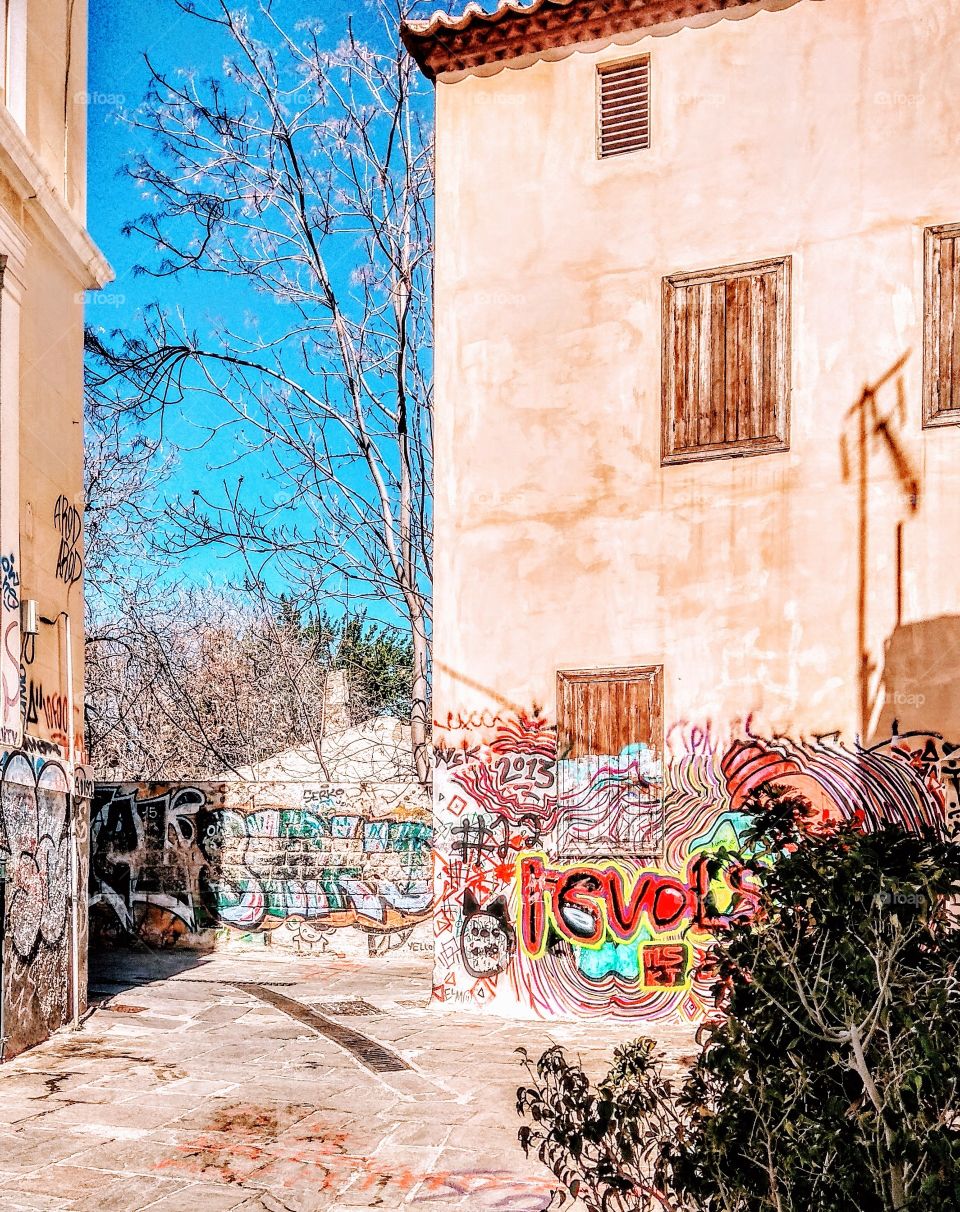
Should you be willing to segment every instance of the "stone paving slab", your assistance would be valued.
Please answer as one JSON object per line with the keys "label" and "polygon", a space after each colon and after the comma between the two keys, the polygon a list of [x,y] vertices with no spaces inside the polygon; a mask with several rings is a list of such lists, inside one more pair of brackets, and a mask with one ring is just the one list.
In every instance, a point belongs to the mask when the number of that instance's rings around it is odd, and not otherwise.
{"label": "stone paving slab", "polygon": [[[0,1068],[0,1212],[344,1212],[357,1208],[544,1212],[555,1180],[536,1160],[526,1160],[516,1140],[515,1092],[526,1078],[515,1050],[522,1045],[534,1057],[555,1041],[564,1044],[596,1076],[609,1064],[614,1047],[641,1032],[624,1022],[510,1022],[484,1015],[429,1008],[430,958],[391,954],[371,960],[270,958],[257,953],[151,955],[138,951],[101,957],[92,968],[91,984],[104,1003],[76,1033],[66,1032]],[[270,987],[397,1054],[410,1069],[374,1073],[361,1058],[236,985]],[[692,1029],[678,1026],[656,1031],[672,1056],[693,1053]],[[329,1008],[362,1000],[377,1013],[333,1015]]]}

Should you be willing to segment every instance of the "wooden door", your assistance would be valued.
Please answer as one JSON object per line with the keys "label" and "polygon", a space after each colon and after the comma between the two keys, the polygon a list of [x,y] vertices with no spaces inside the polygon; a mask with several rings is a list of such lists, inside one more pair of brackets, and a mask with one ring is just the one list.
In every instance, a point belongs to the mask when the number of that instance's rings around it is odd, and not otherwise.
{"label": "wooden door", "polygon": [[561,855],[645,854],[658,853],[662,846],[662,793],[663,715],[662,665],[621,669],[560,671],[557,684],[559,821],[557,843]]}

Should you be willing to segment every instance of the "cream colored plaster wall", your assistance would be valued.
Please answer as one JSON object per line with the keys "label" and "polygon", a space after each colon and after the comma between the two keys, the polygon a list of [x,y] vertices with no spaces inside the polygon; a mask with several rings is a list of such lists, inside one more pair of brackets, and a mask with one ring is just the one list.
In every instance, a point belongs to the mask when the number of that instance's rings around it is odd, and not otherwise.
{"label": "cream colored plaster wall", "polygon": [[[83,291],[109,279],[109,269],[84,232],[87,14],[85,0],[28,0],[24,61],[11,67],[25,91],[24,115],[0,113],[0,252],[6,259],[0,315],[0,352],[3,362],[0,479],[2,552],[16,570],[4,600],[2,667],[5,743],[14,743],[19,731],[66,748],[70,715],[64,615],[69,615],[73,654],[73,722],[82,758],[83,646],[82,542],[79,530],[83,507]],[[36,637],[19,635],[19,601],[36,600],[39,614],[54,622],[40,625]],[[12,6],[19,22],[23,26],[23,6]],[[22,697],[11,693],[22,682]]]}
{"label": "cream colored plaster wall", "polygon": [[[82,758],[83,605],[81,572],[83,339],[83,293],[110,280],[110,270],[83,228],[86,10],[82,0],[11,0],[17,48],[7,106],[0,105],[0,255],[4,258],[0,297],[0,696],[3,791],[0,801],[0,858],[6,858],[8,877],[17,891],[3,938],[2,990],[7,1057],[40,1040],[83,1011],[86,998],[86,916],[84,899],[70,892],[85,888],[90,782],[87,769],[65,770],[58,757],[67,754],[71,715],[79,742],[72,757]],[[24,601],[34,601],[49,624],[40,623],[37,635],[20,632],[20,612]],[[67,668],[65,611],[69,613],[73,653],[72,680]],[[80,797],[69,802],[65,794],[71,776]]]}
{"label": "cream colored plaster wall", "polygon": [[38,155],[49,178],[63,195],[69,207],[82,219],[85,207],[86,179],[86,67],[87,7],[83,0],[68,4],[61,0],[29,0],[27,48],[27,138]]}
{"label": "cream colored plaster wall", "polygon": [[[881,443],[871,450],[868,629],[876,701],[887,641],[896,628],[895,526],[904,519],[904,617],[937,649],[938,618],[959,613],[960,427],[921,431],[923,228],[960,219],[960,0],[803,0],[791,8],[672,34],[438,87],[435,717],[503,704],[554,708],[556,668],[664,663],[666,720],[712,721],[722,731],[751,712],[758,727],[797,734],[858,727],[858,499],[855,479],[844,479],[843,442],[857,471],[856,427],[845,415],[863,391],[904,354],[902,444],[922,483],[919,508],[912,514]],[[781,255],[793,255],[792,445],[788,453],[660,468],[660,282],[665,274]],[[641,53],[652,55],[652,149],[601,163],[595,156],[596,64]],[[901,726],[944,724],[903,702]],[[893,385],[877,398],[881,409],[897,411]]]}
{"label": "cream colored plaster wall", "polygon": [[[83,288],[40,238],[31,242],[27,257],[26,276],[28,284],[21,320],[21,597],[37,600],[41,614],[55,620],[62,610],[69,614],[73,636],[75,734],[82,741],[83,655],[82,539],[77,534],[83,509],[82,388],[83,334]],[[53,626],[42,624],[34,642],[25,641],[25,665],[27,705],[26,732],[65,746],[67,686],[64,623],[62,619]]]}

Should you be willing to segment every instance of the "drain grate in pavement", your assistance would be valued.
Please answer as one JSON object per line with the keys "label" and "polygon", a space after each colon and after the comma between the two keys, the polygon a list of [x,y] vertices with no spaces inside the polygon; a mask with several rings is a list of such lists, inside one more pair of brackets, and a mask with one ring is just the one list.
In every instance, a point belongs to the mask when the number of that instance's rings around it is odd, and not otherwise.
{"label": "drain grate in pavement", "polygon": [[336,1022],[315,1010],[266,986],[247,982],[232,982],[236,988],[282,1011],[342,1047],[373,1072],[384,1073],[404,1071],[411,1068],[399,1055],[372,1039],[351,1028]]}
{"label": "drain grate in pavement", "polygon": [[340,1001],[317,1003],[317,1008],[326,1015],[341,1016],[363,1016],[378,1015],[382,1012],[376,1007],[362,999],[352,999]]}
{"label": "drain grate in pavement", "polygon": [[[239,987],[236,982],[227,981],[223,979],[209,977],[205,978],[201,977],[177,976],[170,979],[177,982],[206,984],[223,986],[228,985]],[[297,981],[271,981],[271,987],[292,987],[296,985]]]}

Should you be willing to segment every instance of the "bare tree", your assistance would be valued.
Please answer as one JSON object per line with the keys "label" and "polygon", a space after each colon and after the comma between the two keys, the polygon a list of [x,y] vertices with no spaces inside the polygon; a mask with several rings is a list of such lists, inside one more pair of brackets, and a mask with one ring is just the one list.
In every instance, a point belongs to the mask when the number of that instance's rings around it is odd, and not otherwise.
{"label": "bare tree", "polygon": [[[229,588],[186,588],[165,555],[162,529],[164,492],[174,464],[157,441],[150,440],[91,385],[86,398],[85,528],[86,642],[85,712],[87,749],[102,779],[209,777],[251,766],[295,748],[328,779],[324,743],[329,734],[383,715],[403,715],[409,680],[410,646],[391,629],[370,625],[360,612],[339,619],[328,614],[305,618],[292,601],[267,594],[248,561],[243,583]],[[379,745],[384,732],[373,730]],[[352,748],[364,745],[359,734]]]}
{"label": "bare tree", "polygon": [[432,165],[431,134],[415,70],[396,34],[409,7],[404,0],[373,0],[367,11],[373,37],[362,41],[348,19],[340,44],[330,47],[318,21],[284,29],[266,1],[249,17],[216,0],[203,7],[177,0],[177,7],[227,48],[222,78],[199,81],[187,72],[166,73],[149,62],[152,86],[133,122],[147,148],[128,169],[152,201],[152,210],[126,227],[158,250],[146,272],[162,277],[196,273],[252,290],[258,313],[246,323],[202,332],[180,312],[152,309],[138,337],[89,335],[88,346],[102,391],[126,384],[124,406],[141,421],[187,405],[194,421],[208,400],[206,434],[222,443],[225,428],[234,430],[235,452],[221,492],[199,490],[170,509],[180,550],[208,544],[241,552],[262,579],[267,565],[308,602],[346,595],[405,621],[413,647],[411,739],[418,776],[428,781],[428,636],[430,623],[432,390],[429,377]]}
{"label": "bare tree", "polygon": [[84,540],[83,563],[85,627],[85,740],[88,753],[102,775],[102,758],[113,768],[124,745],[120,735],[127,733],[126,749],[134,751],[129,738],[142,714],[148,683],[129,674],[148,665],[145,636],[136,619],[159,598],[158,582],[164,571],[162,548],[155,542],[160,498],[173,462],[163,454],[160,441],[145,435],[135,421],[117,410],[112,395],[99,390],[94,376],[87,375],[84,405]]}
{"label": "bare tree", "polygon": [[269,618],[236,594],[175,590],[162,602],[125,596],[102,627],[88,659],[87,724],[89,747],[100,778],[161,780],[233,774],[290,749],[303,749],[314,757],[322,777],[327,777],[320,745],[330,666],[318,649],[318,642],[292,613],[281,619]]}
{"label": "bare tree", "polygon": [[164,490],[175,465],[171,457],[116,405],[115,399],[88,380],[85,401],[85,463],[84,560],[86,647],[85,716],[87,749],[101,778],[154,778],[203,777],[255,763],[283,749],[311,743],[321,770],[327,678],[332,661],[331,635],[310,634],[292,608],[276,614],[257,594],[243,590],[187,590],[171,569],[162,534]]}
{"label": "bare tree", "polygon": [[129,593],[145,578],[146,557],[149,550],[150,580],[155,584],[164,551],[154,542],[161,492],[173,469],[172,457],[163,451],[161,442],[145,434],[135,422],[117,410],[114,397],[99,390],[94,376],[87,379],[84,409],[84,595],[88,644],[95,641],[103,616],[110,613],[122,594]]}

